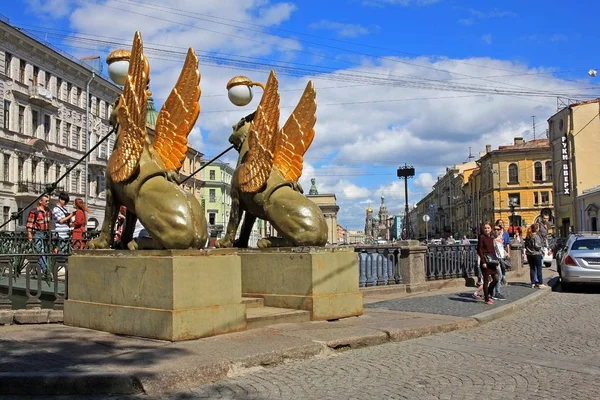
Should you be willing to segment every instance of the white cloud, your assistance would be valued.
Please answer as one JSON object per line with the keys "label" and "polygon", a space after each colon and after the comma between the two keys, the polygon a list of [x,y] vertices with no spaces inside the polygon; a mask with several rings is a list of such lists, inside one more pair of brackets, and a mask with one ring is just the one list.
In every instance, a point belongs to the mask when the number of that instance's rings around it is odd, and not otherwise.
{"label": "white cloud", "polygon": [[25,0],[26,6],[28,12],[33,14],[45,16],[53,18],[62,18],[68,15],[72,5],[75,2],[71,0]]}
{"label": "white cloud", "polygon": [[418,6],[426,6],[434,4],[439,2],[442,0],[362,0],[361,3],[366,6],[372,6],[383,7],[389,5],[409,6],[413,5]]}
{"label": "white cloud", "polygon": [[320,20],[320,21],[310,24],[308,28],[315,30],[329,30],[335,32],[338,36],[345,37],[356,37],[369,34],[374,30],[378,30],[378,27],[368,28],[358,24],[345,24],[343,23],[325,20]]}
{"label": "white cloud", "polygon": [[481,36],[482,41],[488,45],[490,45],[492,42],[492,35],[490,34],[486,34]]}

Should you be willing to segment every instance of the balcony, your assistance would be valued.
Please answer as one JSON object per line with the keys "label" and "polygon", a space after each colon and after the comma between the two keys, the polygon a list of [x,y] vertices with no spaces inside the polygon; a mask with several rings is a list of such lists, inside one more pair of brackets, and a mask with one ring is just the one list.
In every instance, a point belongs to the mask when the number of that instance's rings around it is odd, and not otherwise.
{"label": "balcony", "polygon": [[40,86],[29,85],[28,91],[30,103],[37,105],[41,107],[48,108],[48,107],[58,109],[58,104],[56,100],[50,91],[44,87]]}
{"label": "balcony", "polygon": [[98,167],[102,169],[106,168],[108,159],[108,156],[106,152],[102,152],[101,154],[98,154],[98,152],[95,152],[89,156],[89,166],[92,167]]}
{"label": "balcony", "polygon": [[[39,196],[46,191],[47,184],[38,182],[19,181],[17,184],[16,197],[20,198],[35,197]],[[64,191],[64,187],[61,186],[56,189],[57,192]]]}

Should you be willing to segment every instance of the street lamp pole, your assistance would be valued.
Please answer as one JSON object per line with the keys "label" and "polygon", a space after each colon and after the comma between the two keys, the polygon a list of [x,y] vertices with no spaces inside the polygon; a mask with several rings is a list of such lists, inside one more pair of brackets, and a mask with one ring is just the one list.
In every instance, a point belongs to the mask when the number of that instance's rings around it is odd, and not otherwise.
{"label": "street lamp pole", "polygon": [[412,232],[409,219],[408,193],[408,187],[407,180],[415,176],[415,171],[414,167],[408,166],[405,162],[405,166],[398,168],[397,173],[398,178],[404,179],[405,193],[405,229],[406,239],[412,239]]}
{"label": "street lamp pole", "polygon": [[511,212],[511,231],[514,238],[515,235],[515,230],[514,226],[515,216],[515,205],[514,201],[510,201],[509,205]]}

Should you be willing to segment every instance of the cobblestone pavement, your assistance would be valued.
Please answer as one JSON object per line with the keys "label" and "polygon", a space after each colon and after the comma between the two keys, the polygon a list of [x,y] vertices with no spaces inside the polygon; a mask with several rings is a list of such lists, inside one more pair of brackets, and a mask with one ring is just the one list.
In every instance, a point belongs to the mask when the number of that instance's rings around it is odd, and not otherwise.
{"label": "cobblestone pavement", "polygon": [[501,292],[506,297],[506,301],[496,301],[493,306],[487,305],[481,300],[474,299],[471,295],[475,292],[475,288],[470,288],[464,292],[408,299],[404,298],[383,301],[364,305],[368,308],[382,308],[399,311],[417,312],[448,315],[463,317],[469,317],[510,303],[531,294],[538,289],[532,289],[529,284],[521,283],[514,283],[506,286],[502,286]]}
{"label": "cobblestone pavement", "polygon": [[[260,368],[222,382],[193,389],[189,392],[161,396],[154,399],[448,399],[600,399],[600,318],[600,290],[567,293],[554,292],[524,310],[477,328],[403,342],[388,344],[340,353],[329,357],[294,362],[267,369]],[[113,397],[132,399],[151,399],[143,396]]]}

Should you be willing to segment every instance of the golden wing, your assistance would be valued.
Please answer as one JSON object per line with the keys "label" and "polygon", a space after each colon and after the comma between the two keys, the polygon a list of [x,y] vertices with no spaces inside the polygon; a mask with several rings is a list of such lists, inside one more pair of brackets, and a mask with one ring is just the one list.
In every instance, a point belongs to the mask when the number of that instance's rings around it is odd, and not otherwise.
{"label": "golden wing", "polygon": [[240,187],[242,192],[251,193],[257,192],[266,182],[271,172],[273,164],[273,150],[275,142],[274,139],[275,134],[278,130],[279,114],[279,104],[278,81],[273,71],[271,71],[265,87],[264,93],[258,106],[252,123],[248,131],[248,138],[249,150],[246,160],[240,167],[239,177]]}
{"label": "golden wing", "polygon": [[187,138],[197,119],[200,111],[199,99],[201,94],[200,85],[200,74],[198,70],[198,60],[192,48],[189,48],[183,68],[176,85],[162,107],[157,119],[156,128],[156,135],[152,145],[168,169],[178,171],[186,157],[187,151]]}
{"label": "golden wing", "polygon": [[283,175],[286,180],[291,181],[297,181],[302,174],[303,164],[303,157],[313,140],[314,136],[314,126],[316,122],[316,93],[312,81],[309,82],[297,106],[284,125],[276,139],[273,164]]}
{"label": "golden wing", "polygon": [[120,182],[129,179],[136,169],[144,146],[146,131],[147,94],[146,89],[148,84],[149,68],[148,60],[143,54],[143,44],[139,30],[134,36],[127,79],[123,91],[118,100],[117,118],[120,127],[117,136],[117,143],[110,157],[107,168],[113,181]]}

